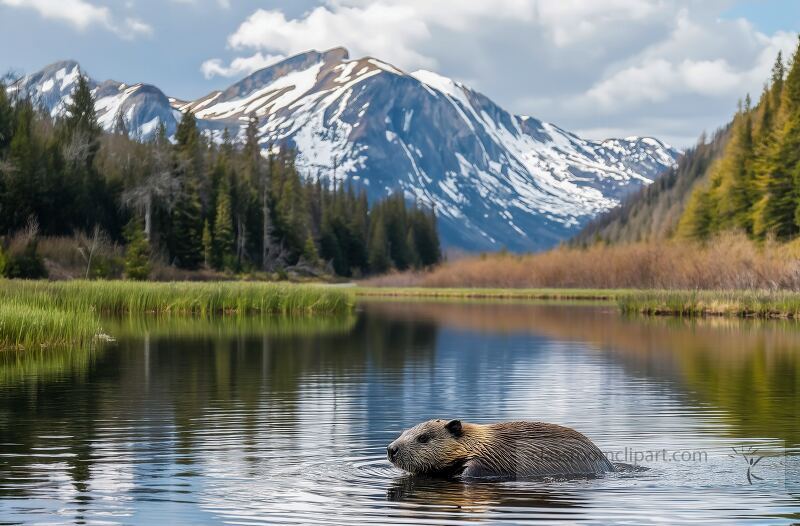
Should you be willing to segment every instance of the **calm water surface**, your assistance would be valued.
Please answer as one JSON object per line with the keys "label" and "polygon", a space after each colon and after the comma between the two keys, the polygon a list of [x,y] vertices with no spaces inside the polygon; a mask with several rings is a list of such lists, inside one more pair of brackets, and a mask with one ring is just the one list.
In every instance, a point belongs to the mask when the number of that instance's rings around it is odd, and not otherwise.
{"label": "calm water surface", "polygon": [[[571,522],[604,523],[798,523],[800,513],[800,324],[779,322],[763,323],[724,320],[624,319],[608,306],[369,302],[354,317],[323,322],[147,320],[107,323],[119,341],[91,352],[6,354],[0,357],[0,523],[173,524],[379,523],[426,524]],[[527,418],[558,423],[579,429],[619,462],[638,465],[598,479],[468,484],[410,478],[385,461],[385,446],[407,426],[435,417],[458,417],[475,423]]]}

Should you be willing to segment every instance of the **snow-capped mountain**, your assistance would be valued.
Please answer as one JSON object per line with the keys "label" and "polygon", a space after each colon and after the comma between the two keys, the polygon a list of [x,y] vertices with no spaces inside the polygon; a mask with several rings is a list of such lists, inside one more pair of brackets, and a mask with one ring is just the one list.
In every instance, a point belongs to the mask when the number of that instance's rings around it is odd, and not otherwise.
{"label": "snow-capped mountain", "polygon": [[[172,134],[182,112],[193,110],[202,129],[218,141],[226,127],[233,135],[242,133],[250,115],[257,115],[263,148],[285,143],[298,148],[298,167],[306,176],[343,180],[366,188],[371,199],[400,189],[409,197],[436,207],[444,246],[469,250],[537,250],[547,248],[570,236],[595,215],[617,205],[623,196],[647,183],[675,162],[680,152],[655,139],[634,137],[591,142],[536,118],[510,114],[485,96],[457,82],[429,71],[405,72],[372,57],[350,60],[345,49],[338,48],[323,52],[309,51],[259,71],[225,89],[192,101],[169,98],[153,85],[92,81],[100,123],[110,130],[121,111],[132,133],[146,140],[163,121]],[[54,114],[62,112],[81,70],[76,62],[59,62],[21,80],[11,88],[26,93]]]}

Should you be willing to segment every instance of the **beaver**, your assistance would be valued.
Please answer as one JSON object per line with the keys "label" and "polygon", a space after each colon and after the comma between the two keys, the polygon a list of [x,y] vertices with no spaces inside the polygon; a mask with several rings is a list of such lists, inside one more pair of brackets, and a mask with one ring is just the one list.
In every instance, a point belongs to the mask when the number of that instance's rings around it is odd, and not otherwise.
{"label": "beaver", "polygon": [[424,422],[404,432],[386,448],[388,459],[396,466],[412,474],[451,478],[479,478],[518,479],[544,477],[594,476],[615,471],[614,466],[598,448],[584,435],[572,429],[558,425],[540,422],[518,421],[481,425],[452,420],[437,419]]}

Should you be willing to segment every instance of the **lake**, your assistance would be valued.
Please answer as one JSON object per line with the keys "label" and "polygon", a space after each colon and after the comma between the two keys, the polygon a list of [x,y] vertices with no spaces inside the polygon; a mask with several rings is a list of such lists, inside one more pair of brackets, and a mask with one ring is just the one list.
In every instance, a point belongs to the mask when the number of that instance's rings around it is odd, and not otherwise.
{"label": "lake", "polygon": [[[161,319],[111,320],[103,327],[118,340],[91,351],[33,351],[0,355],[0,523],[167,524],[229,523],[444,524],[585,522],[590,523],[797,523],[800,516],[800,323],[710,319],[625,318],[612,306],[594,304],[370,301],[360,304],[354,316],[322,320],[228,319],[217,320]],[[620,471],[595,479],[470,483],[412,478],[387,463],[385,446],[404,429],[429,418],[457,418],[476,423],[525,419],[564,424],[583,432],[620,465]]]}

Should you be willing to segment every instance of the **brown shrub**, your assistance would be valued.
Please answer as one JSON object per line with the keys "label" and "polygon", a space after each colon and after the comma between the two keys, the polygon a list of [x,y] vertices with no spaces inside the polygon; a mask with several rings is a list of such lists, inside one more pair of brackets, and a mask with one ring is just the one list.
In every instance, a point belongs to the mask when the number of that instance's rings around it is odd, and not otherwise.
{"label": "brown shrub", "polygon": [[365,283],[374,286],[469,287],[495,288],[617,288],[698,289],[782,289],[800,290],[800,244],[783,245],[772,242],[756,244],[742,234],[726,233],[704,244],[676,241],[641,243],[614,246],[596,245],[586,248],[558,248],[544,253],[519,255],[505,253],[473,257],[446,263],[425,274],[398,274],[372,280]]}

